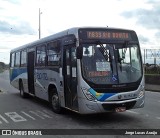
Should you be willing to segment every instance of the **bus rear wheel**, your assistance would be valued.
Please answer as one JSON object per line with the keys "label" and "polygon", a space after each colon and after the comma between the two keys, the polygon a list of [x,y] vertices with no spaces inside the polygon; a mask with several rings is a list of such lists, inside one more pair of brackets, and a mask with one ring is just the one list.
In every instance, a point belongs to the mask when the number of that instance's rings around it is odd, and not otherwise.
{"label": "bus rear wheel", "polygon": [[57,93],[58,92],[54,92],[53,94],[52,92],[51,99],[51,105],[53,112],[58,113],[58,114],[61,113],[62,109],[60,105],[60,102],[59,97]]}

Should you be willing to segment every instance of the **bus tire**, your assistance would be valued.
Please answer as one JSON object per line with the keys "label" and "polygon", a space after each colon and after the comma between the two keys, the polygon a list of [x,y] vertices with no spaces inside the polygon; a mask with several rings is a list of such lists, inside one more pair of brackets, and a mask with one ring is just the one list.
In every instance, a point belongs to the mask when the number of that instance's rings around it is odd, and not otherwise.
{"label": "bus tire", "polygon": [[23,98],[27,98],[28,96],[28,94],[24,92],[24,89],[22,81],[21,80],[19,84],[20,96]]}
{"label": "bus tire", "polygon": [[62,108],[61,107],[59,98],[58,93],[54,90],[56,89],[52,89],[55,91],[51,94],[51,105],[53,112],[60,114],[62,112]]}

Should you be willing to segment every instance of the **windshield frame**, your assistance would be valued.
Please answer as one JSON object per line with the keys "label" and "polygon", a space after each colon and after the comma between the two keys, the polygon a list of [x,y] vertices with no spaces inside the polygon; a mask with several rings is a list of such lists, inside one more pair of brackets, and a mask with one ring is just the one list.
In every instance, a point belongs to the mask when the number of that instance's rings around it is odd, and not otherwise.
{"label": "windshield frame", "polygon": [[131,48],[134,45],[136,45],[137,49],[139,53],[139,57],[140,69],[141,74],[138,80],[134,82],[128,82],[130,83],[124,82],[125,83],[120,83],[119,80],[117,65],[116,62],[117,64],[117,56],[115,56],[115,47],[112,48],[114,48],[113,53],[114,57],[113,58],[113,62],[112,60],[113,67],[116,71],[116,74],[118,77],[117,83],[111,84],[97,84],[93,82],[88,80],[84,75],[83,71],[82,58],[81,61],[81,66],[82,76],[85,81],[91,86],[97,88],[101,88],[99,87],[106,88],[110,88],[108,89],[112,88],[123,87],[127,87],[129,86],[134,87],[134,86],[138,87],[138,85],[139,85],[141,81],[143,76],[143,72],[142,59],[141,54],[140,47],[138,42],[125,42],[124,44],[124,41],[120,43],[118,43],[120,42],[116,43],[112,41],[112,43],[104,42],[106,43],[96,43],[98,42],[94,43],[95,42],[89,43],[84,43],[80,44],[80,48],[81,46],[83,49],[84,45],[91,44],[96,45],[100,44],[98,45],[102,44],[119,45],[119,48],[122,47],[124,48],[125,46],[129,47],[129,44]]}

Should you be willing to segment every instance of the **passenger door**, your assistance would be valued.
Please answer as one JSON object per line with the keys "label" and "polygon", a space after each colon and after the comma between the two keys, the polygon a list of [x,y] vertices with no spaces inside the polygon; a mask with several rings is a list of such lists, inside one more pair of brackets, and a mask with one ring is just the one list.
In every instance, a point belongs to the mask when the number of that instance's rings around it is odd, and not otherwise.
{"label": "passenger door", "polygon": [[64,83],[64,87],[65,103],[66,107],[67,107],[74,110],[78,110],[78,105],[77,88],[77,62],[75,53],[76,47],[73,46],[75,45],[66,45],[68,46],[64,46],[64,50],[63,65],[63,69]]}
{"label": "passenger door", "polygon": [[35,94],[34,78],[34,64],[35,52],[33,51],[29,52],[28,51],[27,60],[28,61],[27,64],[28,80],[28,87],[29,93],[34,94]]}

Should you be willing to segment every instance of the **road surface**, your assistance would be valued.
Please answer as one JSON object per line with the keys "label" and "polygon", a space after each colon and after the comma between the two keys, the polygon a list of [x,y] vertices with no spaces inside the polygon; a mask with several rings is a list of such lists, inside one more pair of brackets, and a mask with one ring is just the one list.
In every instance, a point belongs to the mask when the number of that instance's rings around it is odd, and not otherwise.
{"label": "road surface", "polygon": [[[27,99],[21,98],[18,90],[13,88],[9,83],[9,78],[8,71],[3,72],[5,73],[0,74],[0,90],[3,90],[0,93],[0,129],[94,129],[96,132],[96,129],[111,129],[139,129],[137,130],[146,129],[160,129],[160,93],[147,91],[146,94],[146,98],[145,107],[141,109],[135,109],[120,113],[91,115],[80,115],[69,111],[65,111],[64,114],[55,114],[50,108],[48,103],[38,99],[32,97]],[[147,137],[151,137],[148,134]],[[99,136],[94,136],[97,137]],[[101,136],[104,137],[106,136]]]}

